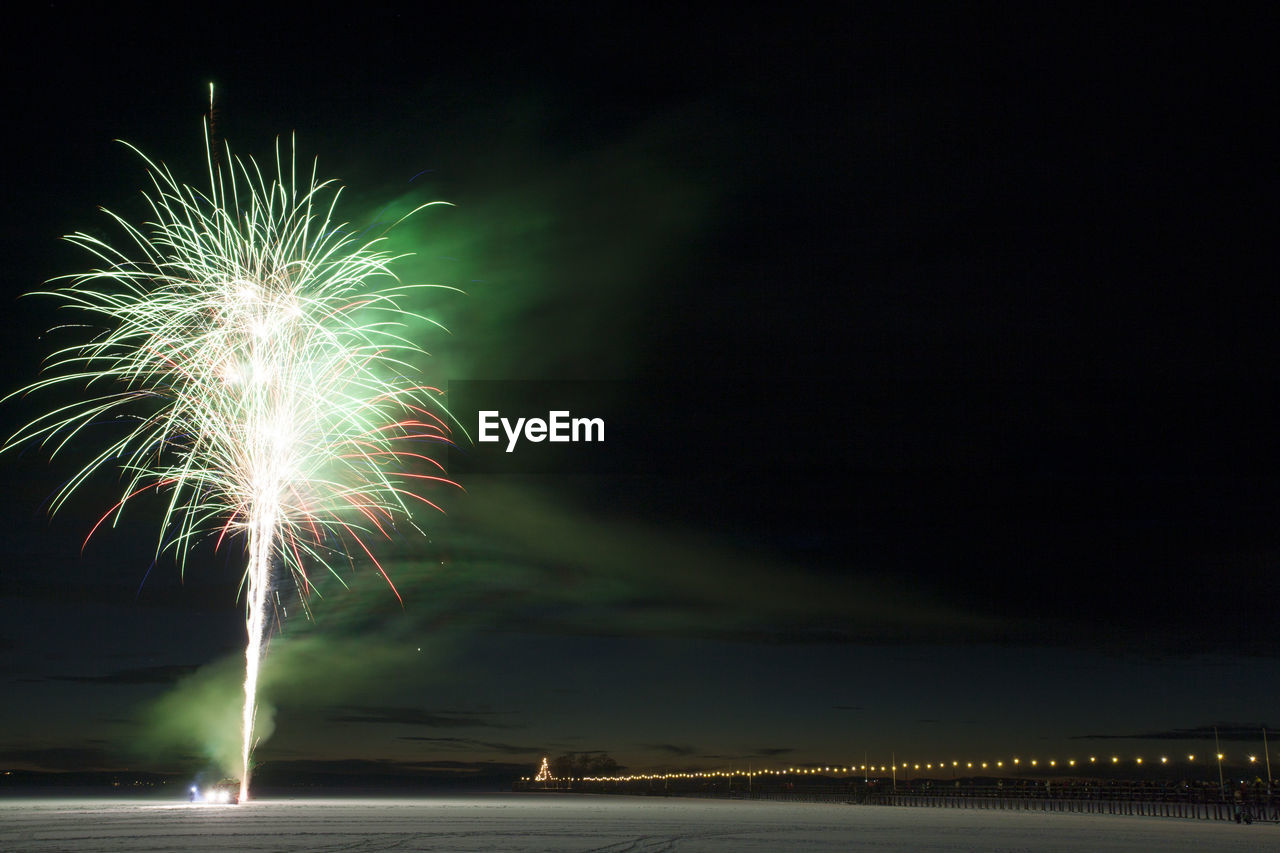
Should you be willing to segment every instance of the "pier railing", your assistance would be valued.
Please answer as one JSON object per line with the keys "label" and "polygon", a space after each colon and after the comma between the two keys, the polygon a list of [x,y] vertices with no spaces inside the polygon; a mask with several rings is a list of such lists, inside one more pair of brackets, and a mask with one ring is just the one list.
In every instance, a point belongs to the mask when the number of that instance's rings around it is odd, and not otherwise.
{"label": "pier railing", "polygon": [[738,779],[713,781],[676,779],[582,780],[576,779],[545,782],[520,781],[512,787],[519,791],[555,791],[602,794],[697,797],[859,804],[920,808],[940,808],[1149,816],[1201,820],[1235,820],[1238,815],[1257,821],[1280,822],[1280,793],[1261,786],[1244,786],[1234,789],[1206,784],[1181,783],[1061,781],[1020,779],[1007,781],[918,781],[894,784],[888,780],[851,781],[815,780],[798,783]]}

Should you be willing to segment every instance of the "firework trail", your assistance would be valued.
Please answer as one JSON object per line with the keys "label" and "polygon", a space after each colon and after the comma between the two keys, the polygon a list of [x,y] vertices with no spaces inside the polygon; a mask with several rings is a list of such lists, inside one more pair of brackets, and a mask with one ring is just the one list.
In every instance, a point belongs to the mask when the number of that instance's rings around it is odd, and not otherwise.
{"label": "firework trail", "polygon": [[366,541],[372,536],[390,536],[423,505],[439,508],[419,492],[424,485],[449,484],[442,467],[423,453],[421,442],[447,442],[451,431],[437,391],[413,380],[410,361],[424,351],[406,336],[411,323],[435,322],[401,308],[400,300],[417,285],[401,285],[388,268],[398,257],[378,248],[382,238],[361,243],[333,216],[340,191],[312,174],[299,186],[296,151],[284,162],[277,147],[274,173],[263,174],[256,162],[226,155],[219,166],[205,132],[209,190],[205,193],[178,182],[167,168],[145,157],[153,189],[144,195],[152,217],[140,228],[107,211],[128,237],[123,251],[83,232],[65,238],[94,254],[102,266],[48,292],[85,317],[85,325],[71,327],[88,335],[51,355],[43,377],[17,394],[75,387],[78,399],[40,416],[14,434],[4,449],[38,440],[56,453],[83,444],[104,420],[126,425],[52,499],[54,512],[99,469],[118,468],[123,484],[120,500],[93,527],[117,520],[128,502],[149,490],[168,496],[157,551],[173,550],[183,571],[190,548],[199,540],[237,538],[245,543],[247,600],[241,800],[248,798],[258,671],[268,633],[267,606],[273,563],[291,572],[304,604],[311,588],[308,572],[367,557],[391,584]]}

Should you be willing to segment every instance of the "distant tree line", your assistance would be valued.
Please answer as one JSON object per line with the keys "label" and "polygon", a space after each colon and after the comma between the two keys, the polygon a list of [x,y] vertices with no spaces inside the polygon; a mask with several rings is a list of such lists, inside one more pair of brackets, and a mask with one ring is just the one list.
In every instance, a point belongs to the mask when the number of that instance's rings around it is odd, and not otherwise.
{"label": "distant tree line", "polygon": [[557,778],[572,778],[588,776],[610,776],[617,775],[624,769],[608,753],[600,751],[566,753],[552,760],[550,764],[552,775]]}

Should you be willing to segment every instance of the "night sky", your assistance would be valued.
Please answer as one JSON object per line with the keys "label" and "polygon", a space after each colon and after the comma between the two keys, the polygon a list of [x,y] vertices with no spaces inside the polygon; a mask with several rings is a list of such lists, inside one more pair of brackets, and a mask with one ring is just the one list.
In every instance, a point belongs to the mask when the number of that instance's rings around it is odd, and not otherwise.
{"label": "night sky", "polygon": [[[457,285],[421,306],[452,333],[421,330],[433,381],[522,380],[531,406],[554,381],[600,380],[621,442],[604,464],[458,475],[467,493],[440,492],[448,516],[424,518],[430,533],[380,545],[405,607],[366,564],[326,591],[311,624],[294,611],[271,648],[264,692],[276,729],[257,754],[278,776],[350,768],[422,774],[531,772],[543,755],[603,751],[630,769],[768,766],[890,758],[1207,751],[1217,724],[1234,753],[1257,752],[1253,731],[1280,723],[1278,365],[1277,204],[1274,67],[1262,47],[1275,21],[1221,19],[1206,5],[1148,18],[1137,13],[832,15],[799,6],[725,14],[512,11],[226,16],[214,7],[176,19],[98,19],[47,3],[3,36],[6,141],[3,258],[6,392],[34,380],[60,315],[51,301],[17,297],[92,263],[63,233],[114,234],[99,205],[141,220],[145,167],[119,137],[199,186],[209,81],[217,85],[216,133],[238,153],[271,159],[276,138],[346,186],[339,212],[356,227],[373,227],[394,206],[447,199],[397,232],[405,278]],[[0,767],[25,769],[198,771],[210,767],[204,712],[236,692],[243,649],[240,546],[197,546],[183,579],[170,556],[152,563],[161,518],[145,499],[79,550],[117,484],[105,476],[51,520],[45,507],[90,442],[51,464],[39,447],[0,456],[4,511],[0,532]],[[11,400],[0,411],[6,436],[42,409],[39,400]]]}

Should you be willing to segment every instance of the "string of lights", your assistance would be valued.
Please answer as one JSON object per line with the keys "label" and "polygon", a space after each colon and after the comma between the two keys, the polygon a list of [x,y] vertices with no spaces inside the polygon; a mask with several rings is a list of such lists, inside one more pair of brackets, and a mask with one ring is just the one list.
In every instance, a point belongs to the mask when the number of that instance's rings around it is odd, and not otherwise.
{"label": "string of lights", "polygon": [[1152,758],[1135,755],[1091,755],[1086,758],[1049,759],[1027,758],[1019,755],[993,760],[960,760],[924,762],[895,760],[890,763],[811,766],[795,766],[784,768],[739,769],[575,777],[571,779],[558,779],[550,774],[545,757],[537,778],[522,777],[522,781],[563,781],[618,782],[761,777],[796,777],[822,775],[841,776],[863,775],[873,773],[923,772],[966,773],[987,771],[1013,772],[1034,769],[1039,772],[1050,770],[1058,771],[1112,769],[1138,769],[1156,767],[1193,769],[1199,766],[1223,766],[1259,768],[1266,757],[1252,754],[1230,757],[1224,753],[1202,755],[1188,753],[1183,756],[1158,755]]}

